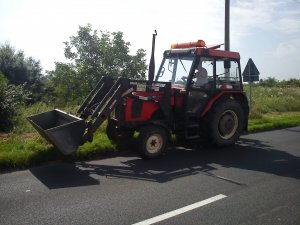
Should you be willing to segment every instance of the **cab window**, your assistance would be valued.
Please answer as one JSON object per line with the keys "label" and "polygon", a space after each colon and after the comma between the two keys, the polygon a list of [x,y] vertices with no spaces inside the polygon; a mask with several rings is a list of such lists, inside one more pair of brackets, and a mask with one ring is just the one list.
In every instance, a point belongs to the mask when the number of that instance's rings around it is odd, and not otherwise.
{"label": "cab window", "polygon": [[220,59],[216,60],[216,88],[219,89],[240,89],[240,74],[238,62],[226,59]]}
{"label": "cab window", "polygon": [[173,83],[172,84],[172,85],[176,85],[184,87],[186,86],[187,79],[190,73],[194,58],[195,57],[185,57],[173,56],[175,57],[166,58],[165,57],[163,61],[158,72],[158,77],[157,75],[156,81],[169,82]]}

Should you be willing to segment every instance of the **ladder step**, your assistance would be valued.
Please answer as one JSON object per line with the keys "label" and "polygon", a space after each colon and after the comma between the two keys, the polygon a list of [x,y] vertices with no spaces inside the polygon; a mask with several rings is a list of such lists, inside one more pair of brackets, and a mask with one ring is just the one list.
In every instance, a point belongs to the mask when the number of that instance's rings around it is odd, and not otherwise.
{"label": "ladder step", "polygon": [[188,139],[196,139],[200,137],[199,132],[199,114],[196,114],[192,112],[187,112],[186,115],[186,123],[187,125],[185,127],[185,138]]}
{"label": "ladder step", "polygon": [[197,124],[190,124],[192,125],[187,125],[185,128],[185,138],[188,139],[196,139],[200,137],[199,132],[199,125]]}

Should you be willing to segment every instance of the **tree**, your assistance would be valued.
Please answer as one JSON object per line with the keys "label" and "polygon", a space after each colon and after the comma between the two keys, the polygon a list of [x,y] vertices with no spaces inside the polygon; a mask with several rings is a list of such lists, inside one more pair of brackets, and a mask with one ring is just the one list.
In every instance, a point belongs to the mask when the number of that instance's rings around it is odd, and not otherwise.
{"label": "tree", "polygon": [[87,77],[77,72],[75,67],[71,64],[55,62],[55,70],[48,72],[48,81],[46,82],[46,86],[47,90],[46,91],[48,94],[47,98],[51,97],[57,98],[57,102],[60,104],[65,104],[66,101],[73,102],[79,104],[86,94],[91,90],[87,81]]}
{"label": "tree", "polygon": [[24,85],[20,85],[16,86],[12,84],[9,84],[8,81],[3,74],[0,73],[0,131],[10,131],[13,127],[14,121],[17,115],[18,115],[18,111],[19,107],[25,103],[27,101],[30,94],[29,92],[25,90]]}
{"label": "tree", "polygon": [[56,63],[55,71],[49,71],[50,79],[55,92],[59,97],[66,98],[73,100],[77,98],[81,98],[91,91],[98,81],[102,76],[119,77],[125,77],[135,79],[145,79],[146,69],[145,50],[141,49],[138,50],[135,55],[129,55],[129,49],[130,43],[123,40],[123,32],[112,32],[114,33],[93,30],[89,23],[87,26],[79,27],[79,30],[75,36],[70,37],[69,41],[65,42],[65,56],[69,61],[71,63]]}
{"label": "tree", "polygon": [[7,43],[0,46],[0,71],[6,78],[10,84],[17,85],[24,85],[24,88],[32,92],[33,94],[33,101],[37,101],[40,97],[42,89],[42,69],[39,61],[37,61],[31,57],[26,58],[24,52],[20,50],[17,51]]}
{"label": "tree", "polygon": [[70,37],[70,41],[65,43],[65,57],[70,60],[74,66],[78,69],[78,72],[87,73],[91,76],[93,76],[98,79],[102,76],[111,76],[116,77],[120,76],[124,77],[140,79],[144,79],[145,77],[146,66],[145,61],[145,52],[143,49],[139,49],[135,55],[129,55],[129,49],[130,43],[123,40],[123,32],[114,32],[112,33],[100,31],[100,38],[97,30],[93,30],[89,23],[86,27],[79,27],[79,30],[76,36]]}

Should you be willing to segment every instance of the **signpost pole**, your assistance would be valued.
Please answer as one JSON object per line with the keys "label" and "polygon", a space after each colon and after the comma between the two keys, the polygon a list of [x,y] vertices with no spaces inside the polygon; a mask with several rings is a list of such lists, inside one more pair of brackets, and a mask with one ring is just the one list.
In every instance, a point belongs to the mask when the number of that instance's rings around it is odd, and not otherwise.
{"label": "signpost pole", "polygon": [[248,82],[249,84],[250,100],[249,104],[250,110],[252,107],[252,82],[257,81],[259,81],[259,74],[260,74],[254,63],[250,57],[245,68],[243,72],[243,78],[244,82]]}
{"label": "signpost pole", "polygon": [[249,83],[250,97],[250,105],[249,106],[251,111],[252,107],[252,83],[250,71],[251,71],[251,64],[249,64]]}

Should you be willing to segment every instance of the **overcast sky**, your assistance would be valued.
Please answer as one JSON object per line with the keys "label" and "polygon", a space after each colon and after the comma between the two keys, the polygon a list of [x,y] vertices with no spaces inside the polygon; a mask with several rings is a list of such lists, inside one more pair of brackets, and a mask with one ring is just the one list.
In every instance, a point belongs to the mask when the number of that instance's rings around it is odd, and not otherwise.
{"label": "overcast sky", "polygon": [[[164,0],[51,0],[0,0],[0,43],[8,42],[17,49],[23,50],[26,55],[41,61],[42,67],[46,70],[54,69],[54,61],[64,61],[64,41],[68,41],[70,36],[76,35],[79,27],[90,23],[94,29],[113,32],[121,30],[124,34],[125,40],[131,42],[131,52],[135,53],[138,48],[144,48],[147,52],[149,58],[151,47],[152,34],[155,28],[158,32],[156,50],[156,63],[159,64],[164,50],[169,48],[172,43],[195,41],[202,38],[208,44],[224,43],[224,8],[225,0],[188,0],[184,1]],[[231,50],[240,52],[242,60],[242,71],[250,57],[252,58],[261,74],[261,78],[274,77],[279,80],[293,78],[300,78],[300,0],[230,0],[231,27]]]}

